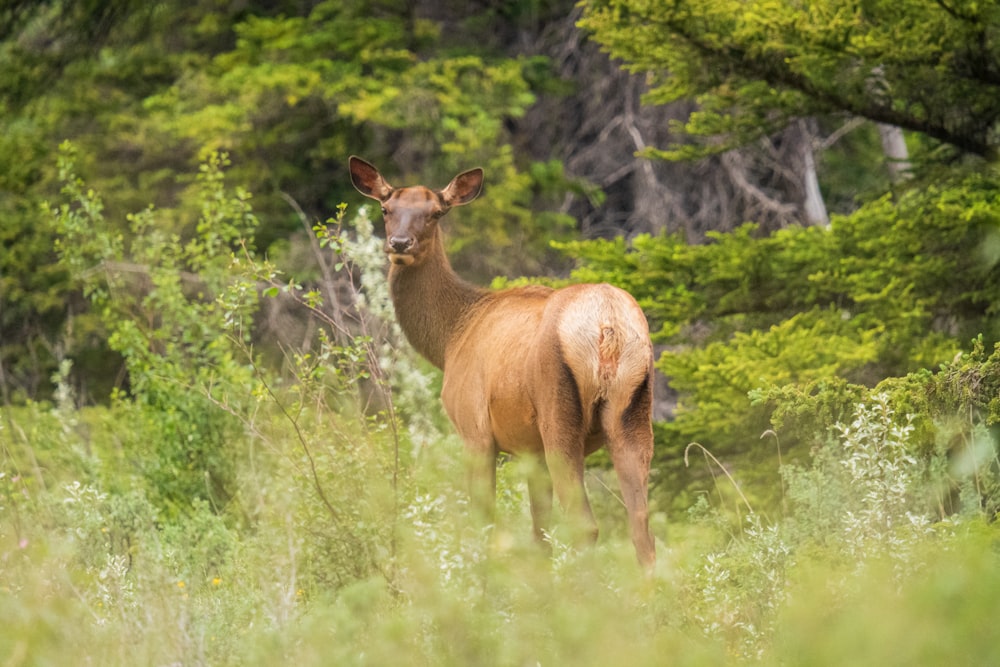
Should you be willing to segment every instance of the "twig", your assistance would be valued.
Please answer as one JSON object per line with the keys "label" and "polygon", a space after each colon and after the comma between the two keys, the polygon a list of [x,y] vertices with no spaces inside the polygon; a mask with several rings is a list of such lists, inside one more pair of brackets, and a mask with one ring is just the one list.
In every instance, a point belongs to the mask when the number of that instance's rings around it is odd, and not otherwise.
{"label": "twig", "polygon": [[828,149],[831,147],[844,136],[867,122],[867,119],[859,116],[853,116],[823,140],[815,140],[815,149],[821,151]]}
{"label": "twig", "polygon": [[778,460],[779,477],[781,481],[782,501],[783,509],[787,512],[787,508],[786,487],[784,475],[780,473],[783,467],[782,454],[780,446],[780,441],[776,432],[772,429],[768,429],[761,434],[760,439],[763,439],[768,436],[772,436],[774,438],[776,445]]}
{"label": "twig", "polygon": [[732,476],[721,463],[709,450],[699,443],[692,442],[685,448],[684,457],[685,466],[689,467],[689,452],[691,448],[697,446],[702,450],[704,455],[712,460],[729,480],[750,512],[754,514],[754,509],[744,494],[735,480]]}
{"label": "twig", "polygon": [[588,471],[588,474],[607,490],[611,496],[617,500],[623,507],[627,507],[622,497],[618,494],[605,483],[597,474],[592,471]]}
{"label": "twig", "polygon": [[336,296],[334,276],[328,261],[322,250],[320,243],[307,216],[296,200],[284,191],[280,191],[279,195],[289,204],[296,213],[308,237],[311,249],[318,263],[322,276],[322,286],[325,292],[324,298],[330,309],[331,317],[334,321],[335,329],[341,332],[347,332],[347,328],[341,317],[338,300]]}
{"label": "twig", "polygon": [[255,364],[254,369],[259,381],[264,388],[270,398],[282,414],[292,426],[309,463],[311,473],[316,491],[321,500],[334,520],[340,521],[340,514],[329,500],[324,491],[322,485],[311,449],[296,417],[290,414],[282,402],[276,395]]}

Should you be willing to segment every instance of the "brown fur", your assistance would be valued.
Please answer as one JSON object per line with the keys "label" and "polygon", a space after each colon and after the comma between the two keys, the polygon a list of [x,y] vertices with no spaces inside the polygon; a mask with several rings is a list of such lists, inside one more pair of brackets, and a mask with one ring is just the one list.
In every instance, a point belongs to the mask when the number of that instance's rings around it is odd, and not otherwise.
{"label": "brown fur", "polygon": [[385,250],[390,259],[389,283],[396,314],[405,335],[418,352],[444,371],[442,398],[447,413],[472,455],[473,492],[486,502],[484,488],[495,489],[495,458],[498,452],[533,457],[548,470],[550,478],[535,474],[528,480],[535,534],[541,538],[548,526],[553,487],[568,516],[575,517],[588,540],[596,539],[597,527],[587,499],[583,479],[585,456],[607,444],[618,476],[637,558],[649,570],[655,562],[654,544],[648,529],[647,483],[653,447],[651,423],[652,389],[652,349],[645,317],[632,296],[611,285],[576,285],[557,290],[544,287],[524,287],[492,292],[471,285],[455,275],[445,254],[438,221],[451,207],[473,201],[482,187],[482,170],[462,172],[443,190],[435,191],[419,186],[393,189],[373,166],[353,156],[349,162],[353,183],[361,193],[382,203],[386,227]]}

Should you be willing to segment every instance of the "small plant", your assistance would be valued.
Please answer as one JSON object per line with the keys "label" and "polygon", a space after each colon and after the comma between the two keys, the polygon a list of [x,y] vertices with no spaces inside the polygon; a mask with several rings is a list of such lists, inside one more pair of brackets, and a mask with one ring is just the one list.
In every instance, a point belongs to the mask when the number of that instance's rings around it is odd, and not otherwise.
{"label": "small plant", "polygon": [[[751,509],[739,530],[722,548],[708,552],[687,587],[690,621],[709,637],[722,640],[743,657],[758,658],[765,652],[788,594],[790,578],[803,554],[824,554],[832,571],[841,573],[827,583],[834,588],[846,587],[850,577],[864,571],[869,565],[887,559],[894,563],[899,579],[921,568],[921,550],[933,534],[930,517],[923,502],[931,460],[914,455],[912,443],[912,417],[897,415],[886,393],[875,394],[866,402],[857,405],[851,421],[834,425],[829,442],[815,451],[811,466],[787,465],[780,469],[791,512],[781,523],[769,522]],[[729,531],[728,522],[703,500],[694,515],[714,530]]]}
{"label": "small plant", "polygon": [[[109,345],[124,358],[128,373],[129,390],[114,394],[120,408],[133,417],[125,443],[149,484],[148,489],[169,512],[182,512],[192,498],[204,498],[221,508],[235,493],[234,453],[226,450],[239,424],[212,404],[222,394],[231,402],[237,396],[248,395],[252,380],[245,366],[236,361],[226,339],[221,310],[214,297],[225,292],[231,280],[228,271],[233,249],[251,238],[257,223],[252,213],[249,194],[238,188],[232,192],[226,189],[222,172],[229,162],[225,154],[211,153],[197,174],[199,217],[190,233],[169,232],[171,215],[150,208],[129,217],[129,234],[123,235],[106,222],[101,197],[87,188],[75,172],[75,150],[64,143],[58,160],[66,201],[52,212],[59,235],[55,246],[63,263],[71,269],[103,321]],[[243,311],[253,308],[253,299],[244,300]]]}
{"label": "small plant", "polygon": [[870,402],[859,404],[851,423],[833,426],[834,441],[817,451],[811,470],[788,465],[783,472],[789,497],[795,509],[791,523],[802,539],[840,550],[846,560],[860,565],[869,559],[887,556],[905,564],[913,549],[929,531],[930,517],[923,504],[927,474],[931,461],[914,456],[911,439],[914,430],[911,417],[899,417],[891,406],[889,396],[883,393],[871,395]]}

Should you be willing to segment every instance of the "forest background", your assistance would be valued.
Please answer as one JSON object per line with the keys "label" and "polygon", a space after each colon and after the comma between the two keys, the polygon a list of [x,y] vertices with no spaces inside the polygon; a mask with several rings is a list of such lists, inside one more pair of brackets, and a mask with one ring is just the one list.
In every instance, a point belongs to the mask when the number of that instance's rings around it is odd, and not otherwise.
{"label": "forest background", "polygon": [[[1000,418],[1000,178],[996,166],[1000,104],[1000,7],[979,1],[649,2],[639,0],[444,2],[11,1],[0,8],[0,444],[0,567],[4,662],[39,664],[80,651],[116,662],[226,664],[297,654],[302,660],[381,664],[403,658],[435,664],[597,662],[609,655],[655,664],[664,651],[697,665],[739,660],[837,662],[881,654],[909,662],[962,652],[989,663],[997,649],[982,625],[997,587],[998,429]],[[447,218],[448,249],[459,272],[478,283],[608,281],[631,290],[647,313],[660,357],[652,497],[662,562],[653,589],[630,573],[613,476],[598,454],[587,479],[606,535],[596,553],[578,554],[550,536],[554,558],[546,567],[526,541],[526,508],[514,461],[501,467],[498,524],[485,536],[463,513],[461,452],[437,404],[438,375],[408,351],[387,308],[377,230],[345,173],[348,154],[363,155],[397,184],[442,185],[462,168],[485,167],[488,186],[481,200]],[[931,622],[946,639],[922,644],[910,629]],[[865,602],[866,588],[885,593],[884,608]],[[882,612],[906,601],[908,611],[891,623]]]}

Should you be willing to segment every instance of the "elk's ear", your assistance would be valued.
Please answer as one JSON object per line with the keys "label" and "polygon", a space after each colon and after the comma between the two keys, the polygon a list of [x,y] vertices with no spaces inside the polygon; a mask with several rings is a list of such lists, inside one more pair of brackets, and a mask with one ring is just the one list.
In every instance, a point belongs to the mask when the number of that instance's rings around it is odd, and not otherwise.
{"label": "elk's ear", "polygon": [[474,168],[456,176],[440,193],[447,206],[465,205],[475,199],[481,193],[484,177],[482,168]]}
{"label": "elk's ear", "polygon": [[349,168],[353,185],[362,195],[381,201],[388,198],[393,189],[384,179],[377,168],[362,159],[352,155],[349,160]]}

